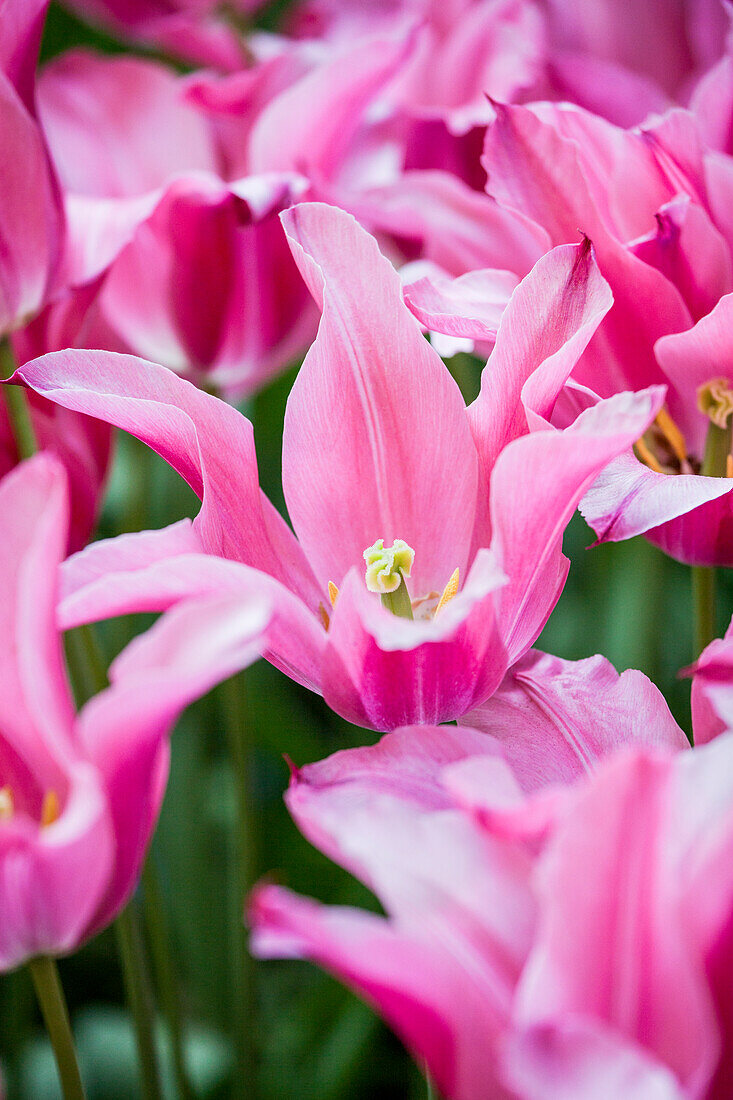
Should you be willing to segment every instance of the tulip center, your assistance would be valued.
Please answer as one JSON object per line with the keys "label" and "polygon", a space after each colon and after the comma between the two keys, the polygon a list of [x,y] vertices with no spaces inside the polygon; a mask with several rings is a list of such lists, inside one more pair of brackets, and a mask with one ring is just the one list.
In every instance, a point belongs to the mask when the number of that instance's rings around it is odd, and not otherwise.
{"label": "tulip center", "polygon": [[[60,814],[60,804],[57,792],[50,788],[46,793],[43,800],[40,817],[40,827],[46,827],[52,825],[58,818]],[[15,801],[11,787],[5,786],[0,789],[0,822],[12,819],[15,813]]]}
{"label": "tulip center", "polygon": [[638,458],[654,472],[671,474],[684,473],[689,474],[699,472],[699,463],[688,454],[684,435],[666,409],[662,409],[644,434],[634,445],[634,450]]}
{"label": "tulip center", "polygon": [[699,388],[697,392],[698,408],[710,421],[706,438],[705,451],[701,469],[702,475],[718,477],[733,477],[733,458],[731,454],[731,440],[733,413],[733,391],[727,378],[720,377],[711,380]]}
{"label": "tulip center", "polygon": [[414,558],[414,552],[404,540],[396,539],[391,547],[385,547],[383,539],[379,539],[364,551],[363,556],[366,563],[366,572],[365,579],[368,590],[380,594],[383,605],[394,614],[409,619],[413,618],[412,604],[405,580],[410,576]]}

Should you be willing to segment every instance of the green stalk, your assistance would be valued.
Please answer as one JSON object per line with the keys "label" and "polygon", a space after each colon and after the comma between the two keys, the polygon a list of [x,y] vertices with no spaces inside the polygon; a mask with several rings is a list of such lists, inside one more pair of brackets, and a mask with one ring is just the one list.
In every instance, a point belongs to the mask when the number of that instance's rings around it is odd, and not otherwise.
{"label": "green stalk", "polygon": [[138,914],[134,907],[134,902],[130,902],[116,919],[115,926],[126,994],[133,1020],[140,1066],[142,1093],[144,1100],[162,1100],[163,1096],[160,1080],[155,1042],[155,1013]]}
{"label": "green stalk", "polygon": [[[4,385],[2,387],[11,427],[20,459],[26,459],[37,453],[38,447],[35,432],[32,424],[28,399],[24,387]],[[7,337],[0,340],[0,377],[7,379],[13,374],[16,366],[15,358],[9,341]]]}
{"label": "green stalk", "polygon": [[243,675],[239,674],[223,684],[220,690],[225,709],[225,721],[234,776],[237,818],[232,857],[233,870],[231,876],[230,914],[233,997],[233,1012],[234,1042],[238,1062],[233,1096],[251,1100],[256,1094],[257,1052],[255,1042],[255,981],[254,964],[249,952],[244,920],[244,908],[246,897],[254,883],[257,864],[256,847],[256,818],[252,811],[252,795],[250,783],[250,768],[252,749],[247,733]]}
{"label": "green stalk", "polygon": [[30,961],[28,965],[54,1053],[64,1100],[84,1100],[85,1094],[81,1078],[72,1035],[66,1002],[55,961],[50,956],[40,956]]}
{"label": "green stalk", "polygon": [[408,590],[402,573],[400,569],[400,583],[397,589],[389,593],[382,593],[381,600],[383,606],[397,616],[412,620],[413,616],[412,606]]}
{"label": "green stalk", "polygon": [[153,857],[151,852],[146,862],[142,878],[145,923],[148,932],[156,979],[156,984],[162,1008],[166,1019],[172,1048],[173,1066],[179,1100],[193,1100],[194,1095],[186,1070],[179,991],[170,948],[170,935],[165,916],[164,899]]}
{"label": "green stalk", "polygon": [[[162,1100],[162,1095],[155,1042],[155,1007],[139,919],[132,900],[114,921],[127,1001],[133,1021],[140,1068],[143,1097],[147,1100]],[[67,634],[67,653],[77,706],[81,707],[93,696],[104,690],[108,684],[105,660],[96,634],[91,625],[83,625]]]}

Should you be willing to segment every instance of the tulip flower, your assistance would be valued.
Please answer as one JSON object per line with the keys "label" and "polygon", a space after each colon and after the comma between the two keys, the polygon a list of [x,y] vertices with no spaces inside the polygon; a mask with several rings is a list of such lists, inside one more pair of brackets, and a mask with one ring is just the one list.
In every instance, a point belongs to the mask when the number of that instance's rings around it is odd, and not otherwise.
{"label": "tulip flower", "polygon": [[6,0],[0,8],[0,132],[3,154],[0,170],[0,339],[32,317],[42,308],[59,285],[64,232],[63,210],[41,129],[35,116],[34,91],[34,72],[41,30],[48,0]]}
{"label": "tulip flower", "polygon": [[399,729],[370,748],[343,751],[322,762],[295,770],[286,798],[294,820],[310,841],[368,885],[382,903],[386,916],[316,904],[269,883],[255,890],[249,908],[253,952],[260,957],[305,957],[325,967],[364,997],[399,1034],[448,1100],[481,1100],[488,1095],[514,1100],[583,1100],[590,1096],[713,1100],[726,1094],[732,1040],[727,976],[731,945],[733,811],[733,737],[727,732],[713,744],[691,752],[656,689],[637,672],[618,677],[600,657],[576,665],[535,653],[490,702],[500,737],[465,726]]}
{"label": "tulip flower", "polygon": [[[169,757],[168,732],[185,705],[258,655],[262,633],[269,621],[269,605],[255,594],[239,607],[239,622],[227,602],[225,630],[221,630],[221,609],[209,600],[180,609],[120,655],[110,669],[111,686],[90,700],[77,716],[74,711],[56,619],[58,567],[65,553],[69,517],[64,468],[50,455],[42,454],[17,467],[0,482],[0,509],[13,519],[2,541],[2,648],[0,658],[3,704],[0,740],[0,903],[4,916],[0,933],[0,971],[9,970],[38,955],[58,955],[72,951],[116,916],[134,889],[165,790]],[[187,641],[196,620],[206,636],[192,651]]]}
{"label": "tulip flower", "polygon": [[383,729],[458,717],[490,696],[509,665],[533,643],[559,596],[569,564],[561,552],[562,533],[581,496],[602,468],[644,430],[664,397],[661,390],[618,396],[587,411],[563,432],[547,426],[554,400],[611,301],[587,243],[550,252],[517,289],[504,315],[478,400],[466,410],[459,390],[402,300],[399,278],[376,244],[347,213],[318,204],[302,204],[282,217],[296,261],[323,314],[318,335],[292,388],[286,412],[283,447],[283,488],[297,539],[259,490],[251,426],[239,413],[147,362],[106,353],[60,352],[22,366],[15,378],[62,406],[100,417],[131,431],[166,458],[203,499],[197,521],[97,544],[69,562],[60,614],[65,625],[134,609],[161,609],[200,591],[231,591],[255,570],[283,616],[283,630],[265,656],[296,679],[321,693],[332,708],[358,724]]}
{"label": "tulip flower", "polygon": [[[553,422],[559,427],[596,398],[650,384],[667,385],[666,405],[656,420],[629,452],[609,465],[584,499],[581,510],[601,541],[623,539],[642,533],[674,557],[693,565],[724,565],[733,563],[730,491],[727,398],[731,357],[728,317],[731,311],[733,229],[726,221],[733,182],[724,169],[728,159],[702,149],[693,115],[677,111],[642,132],[624,131],[578,108],[542,103],[529,108],[497,105],[497,118],[487,133],[484,163],[489,174],[488,190],[495,201],[532,219],[553,246],[576,239],[578,227],[592,238],[600,270],[613,290],[614,303],[573,372]],[[429,278],[407,288],[406,296],[417,316],[433,330],[486,344],[496,326],[494,303],[476,294],[471,280],[492,281],[488,271],[452,281]],[[474,263],[478,270],[493,266],[490,247]]]}
{"label": "tulip flower", "polygon": [[295,173],[270,172],[223,178],[223,156],[213,130],[198,110],[184,100],[182,81],[159,63],[126,57],[104,58],[75,50],[50,63],[39,78],[39,113],[64,193],[69,232],[65,257],[66,293],[17,341],[20,357],[69,346],[93,346],[134,351],[235,397],[253,391],[306,347],[316,324],[313,308],[292,259],[276,214],[301,192],[305,181]]}

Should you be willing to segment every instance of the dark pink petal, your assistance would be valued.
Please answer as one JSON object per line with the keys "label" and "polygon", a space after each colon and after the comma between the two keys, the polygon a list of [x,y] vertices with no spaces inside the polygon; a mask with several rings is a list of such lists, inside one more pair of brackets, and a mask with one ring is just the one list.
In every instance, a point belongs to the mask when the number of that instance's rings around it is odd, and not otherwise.
{"label": "dark pink petal", "polygon": [[203,501],[196,527],[207,552],[240,560],[279,578],[305,596],[307,604],[316,610],[321,597],[304,556],[284,521],[259,489],[251,424],[232,407],[200,391],[166,369],[131,356],[100,352],[69,351],[50,354],[21,367],[16,375],[37,392],[65,407],[93,415],[128,430],[153,448],[181,474]]}
{"label": "dark pink petal", "polygon": [[33,114],[37,57],[49,0],[3,0],[0,10],[0,68],[6,75],[28,110]]}
{"label": "dark pink petal", "polygon": [[690,109],[696,114],[702,138],[707,145],[724,153],[733,154],[733,57],[725,56],[707,72],[697,85],[690,100]]}
{"label": "dark pink petal", "polygon": [[[476,504],[477,460],[460,391],[403,302],[399,276],[372,239],[349,214],[321,204],[302,204],[281,215],[297,263],[323,313],[319,333],[293,386],[286,411],[283,446],[283,483],[290,516],[306,555],[322,585],[341,583],[351,567],[364,570],[363,551],[381,537],[389,547],[399,537],[416,552],[410,587],[415,597],[443,588],[455,568],[466,569]],[[411,721],[406,715],[397,725]]]}

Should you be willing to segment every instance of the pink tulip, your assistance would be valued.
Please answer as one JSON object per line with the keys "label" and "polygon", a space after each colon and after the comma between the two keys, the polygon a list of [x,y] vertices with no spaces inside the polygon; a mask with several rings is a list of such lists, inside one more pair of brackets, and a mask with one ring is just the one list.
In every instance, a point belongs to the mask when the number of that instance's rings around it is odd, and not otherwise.
{"label": "pink tulip", "polygon": [[696,752],[684,751],[685,740],[655,688],[637,672],[618,677],[600,657],[574,666],[537,653],[497,694],[493,718],[507,721],[498,738],[465,726],[398,730],[371,748],[346,751],[295,772],[286,801],[305,836],[367,884],[381,900],[386,916],[321,906],[273,885],[260,886],[251,899],[252,949],[260,957],[299,957],[317,961],[359,992],[396,1030],[448,1100],[483,1100],[487,1095],[516,1100],[587,1100],[589,1096],[713,1100],[725,1096],[733,1041],[728,983],[733,903],[730,857],[733,840],[731,734]]}
{"label": "pink tulip", "polygon": [[0,167],[0,339],[32,317],[42,308],[59,285],[61,256],[64,237],[64,218],[57,187],[42,134],[35,116],[34,93],[34,71],[42,24],[48,0],[5,0],[0,6],[0,135],[3,151]]}
{"label": "pink tulip", "polygon": [[293,173],[265,173],[223,180],[221,151],[213,131],[201,114],[185,101],[181,81],[158,63],[131,58],[102,58],[75,51],[49,64],[39,81],[39,111],[64,191],[70,232],[65,261],[69,289],[23,336],[18,346],[22,355],[72,346],[92,346],[135,351],[235,397],[253,391],[306,347],[315,326],[314,310],[293,262],[276,214],[300,192],[305,182]]}
{"label": "pink tulip", "polygon": [[[11,518],[0,549],[3,597],[0,601],[3,643],[0,659],[3,705],[0,741],[0,903],[4,916],[0,930],[0,970],[12,969],[34,955],[67,953],[107,924],[127,901],[134,887],[164,792],[168,768],[168,731],[187,703],[256,657],[270,616],[269,604],[253,595],[239,610],[239,619],[212,601],[196,602],[166,618],[117,658],[110,670],[112,684],[75,715],[56,620],[57,578],[67,539],[68,509],[65,472],[54,458],[44,453],[20,465],[0,482],[0,508]],[[193,651],[186,640],[198,626],[205,634]]]}
{"label": "pink tulip", "polygon": [[[716,430],[717,406],[704,398],[709,386],[725,389],[732,362],[727,320],[733,299],[732,226],[725,224],[733,182],[719,167],[728,159],[704,150],[692,115],[677,110],[643,132],[624,131],[578,108],[540,103],[533,108],[497,107],[497,120],[488,130],[485,154],[489,192],[501,203],[533,219],[555,245],[574,239],[579,227],[592,238],[600,269],[614,293],[614,305],[578,365],[564,399],[578,410],[602,395],[663,381],[667,386],[667,406],[634,449],[608,466],[581,505],[583,514],[602,541],[623,539],[642,533],[677,559],[700,566],[733,563],[733,516],[724,447],[716,462],[706,458],[706,441]],[[477,339],[486,319],[464,297],[462,335],[471,335],[470,305]],[[448,331],[449,320],[432,322]],[[448,288],[454,298],[460,288]]]}
{"label": "pink tulip", "polygon": [[[196,523],[96,544],[69,563],[61,615],[65,625],[125,610],[161,608],[192,594],[250,585],[254,569],[283,616],[282,634],[265,655],[294,678],[323,694],[330,707],[357,723],[383,729],[458,717],[490,696],[506,669],[537,637],[562,589],[568,564],[561,551],[562,532],[583,492],[612,457],[635,440],[659,407],[662,391],[616,397],[587,411],[563,432],[547,427],[555,398],[611,301],[587,245],[557,249],[544,258],[515,292],[501,323],[481,394],[468,411],[452,378],[402,301],[399,276],[349,214],[319,204],[303,204],[282,216],[296,261],[323,314],[319,332],[291,392],[286,411],[283,450],[283,488],[297,540],[259,490],[251,426],[239,413],[149,363],[114,354],[61,352],[24,365],[15,377],[62,406],[103,418],[136,434],[170,462],[203,499]],[[385,574],[365,575],[365,552],[379,556],[378,540],[383,538]],[[401,589],[402,614],[393,614],[373,591]]]}

